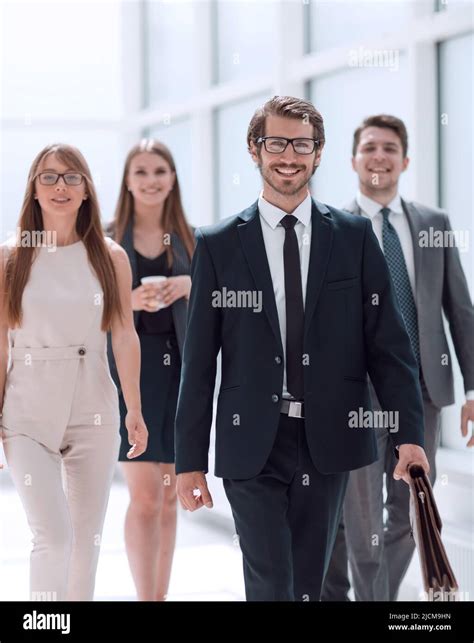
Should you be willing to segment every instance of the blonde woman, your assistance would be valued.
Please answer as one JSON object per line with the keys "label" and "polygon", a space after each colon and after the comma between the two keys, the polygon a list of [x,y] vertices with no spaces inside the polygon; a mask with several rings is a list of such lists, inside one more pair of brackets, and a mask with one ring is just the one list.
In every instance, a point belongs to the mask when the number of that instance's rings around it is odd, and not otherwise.
{"label": "blonde woman", "polygon": [[3,295],[0,332],[0,382],[4,451],[13,481],[22,501],[33,536],[30,566],[30,591],[32,600],[92,600],[103,524],[119,445],[119,411],[117,390],[110,376],[106,353],[106,331],[111,329],[113,350],[128,411],[125,422],[131,447],[128,457],[138,457],[147,447],[147,430],[142,417],[139,386],[140,350],[134,326],[130,299],[131,271],[127,256],[121,247],[103,235],[97,198],[87,163],[79,151],[69,145],[58,144],[45,147],[34,160],[29,175],[16,240],[1,245],[0,275]]}
{"label": "blonde woman", "polygon": [[[174,423],[180,377],[188,300],[191,284],[189,275],[194,243],[193,233],[186,220],[181,201],[180,190],[174,161],[168,148],[156,140],[144,140],[131,149],[126,160],[115,218],[109,229],[111,236],[122,245],[129,257],[133,272],[132,297],[135,324],[140,340],[142,359],[140,383],[143,413],[149,432],[149,439],[147,451],[132,462],[127,461],[127,435],[124,423],[125,405],[120,394],[122,444],[119,457],[130,494],[130,500],[125,523],[125,539],[128,557],[139,600],[164,601],[168,591],[176,534],[176,484],[174,460]],[[159,284],[141,284],[142,277],[165,277]],[[109,357],[113,376],[115,372],[113,355],[109,349]]]}

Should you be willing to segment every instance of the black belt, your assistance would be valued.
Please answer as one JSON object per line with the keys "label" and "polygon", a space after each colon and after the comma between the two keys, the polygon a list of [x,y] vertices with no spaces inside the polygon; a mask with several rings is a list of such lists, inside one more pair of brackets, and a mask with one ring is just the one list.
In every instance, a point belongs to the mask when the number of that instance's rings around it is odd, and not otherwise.
{"label": "black belt", "polygon": [[304,402],[285,399],[282,399],[281,407],[280,412],[285,414],[291,417],[300,418],[304,419]]}

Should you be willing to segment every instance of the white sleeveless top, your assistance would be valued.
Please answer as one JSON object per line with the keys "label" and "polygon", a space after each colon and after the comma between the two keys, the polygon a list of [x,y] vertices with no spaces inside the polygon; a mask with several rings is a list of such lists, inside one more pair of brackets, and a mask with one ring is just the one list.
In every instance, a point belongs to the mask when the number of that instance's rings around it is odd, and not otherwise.
{"label": "white sleeveless top", "polygon": [[118,430],[120,419],[117,389],[110,375],[106,349],[106,333],[101,330],[103,307],[103,290],[88,260],[86,247],[81,240],[71,245],[53,248],[39,247],[32,264],[29,279],[24,290],[22,301],[23,318],[21,327],[9,330],[10,358],[6,381],[3,410],[3,426],[14,432],[28,435],[57,452],[68,426],[81,425],[114,427]]}

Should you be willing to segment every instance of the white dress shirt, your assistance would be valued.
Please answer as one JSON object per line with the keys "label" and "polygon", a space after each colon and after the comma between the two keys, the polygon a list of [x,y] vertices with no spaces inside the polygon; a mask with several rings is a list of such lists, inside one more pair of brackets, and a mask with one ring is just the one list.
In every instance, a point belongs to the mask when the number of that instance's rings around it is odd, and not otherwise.
{"label": "white dress shirt", "polygon": [[[397,193],[393,200],[386,206],[391,211],[388,218],[398,234],[400,241],[415,302],[416,302],[416,285],[414,259],[413,242],[410,227],[405,213],[402,207],[400,195]],[[362,215],[371,220],[374,232],[379,242],[380,246],[383,251],[382,234],[383,217],[381,213],[383,206],[372,199],[364,195],[359,190],[356,196],[356,201],[361,210]]]}
{"label": "white dress shirt", "polygon": [[[265,200],[262,192],[259,197],[258,206],[265,248],[272,280],[284,356],[283,397],[292,399],[287,390],[286,373],[286,314],[284,268],[283,248],[285,237],[285,230],[280,223],[281,219],[289,213],[284,211]],[[303,301],[305,306],[307,281],[311,243],[311,218],[312,204],[311,197],[308,191],[307,197],[291,214],[299,220],[295,225],[295,231],[298,242],[300,259]]]}

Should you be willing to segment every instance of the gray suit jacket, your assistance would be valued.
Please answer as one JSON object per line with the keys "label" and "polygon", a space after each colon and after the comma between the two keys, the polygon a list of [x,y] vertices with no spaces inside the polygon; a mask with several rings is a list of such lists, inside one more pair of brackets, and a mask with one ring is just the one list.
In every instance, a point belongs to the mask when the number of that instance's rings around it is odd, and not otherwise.
{"label": "gray suit jacket", "polygon": [[[431,230],[444,232],[452,229],[446,212],[416,203],[402,200],[402,206],[407,217],[413,241],[420,350],[422,372],[429,395],[433,403],[440,408],[454,403],[453,374],[449,349],[442,319],[443,312],[447,318],[457,358],[463,375],[465,391],[474,390],[474,311],[465,276],[461,265],[458,248],[451,247],[421,247],[419,243],[420,232],[425,231],[428,235]],[[358,205],[355,199],[344,209],[354,214],[362,214]]]}
{"label": "gray suit jacket", "polygon": [[[190,271],[191,263],[183,243],[177,234],[171,233],[171,244],[173,255],[172,276],[185,275],[189,275]],[[188,305],[186,299],[181,298],[171,305],[174,326],[180,353],[182,357],[186,327],[187,309]],[[130,261],[132,272],[132,289],[136,288],[141,284],[138,276],[136,258],[133,242],[133,222],[130,221],[125,231],[121,244],[127,253]],[[107,342],[108,356],[111,374],[119,390],[120,390],[120,384],[111,343],[111,334],[108,332]],[[105,235],[113,237],[113,228],[112,224],[108,224],[104,229]],[[133,311],[135,327],[139,325],[140,311]]]}

